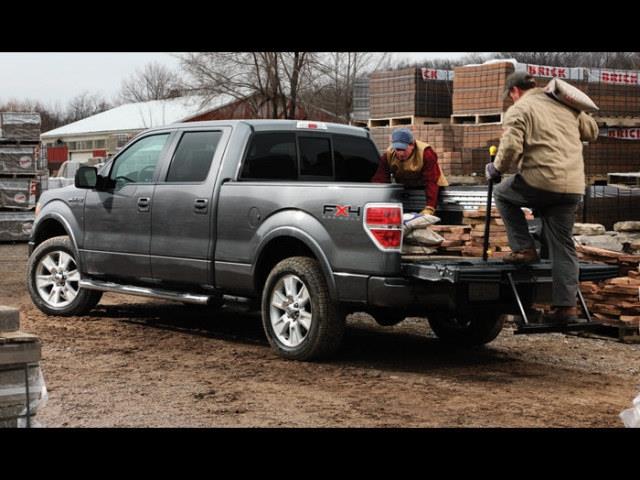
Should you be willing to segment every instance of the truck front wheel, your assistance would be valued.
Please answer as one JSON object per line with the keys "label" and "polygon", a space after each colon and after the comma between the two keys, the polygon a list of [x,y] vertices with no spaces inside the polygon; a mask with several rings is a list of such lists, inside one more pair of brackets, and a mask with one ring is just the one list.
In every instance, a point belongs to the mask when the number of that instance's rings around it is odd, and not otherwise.
{"label": "truck front wheel", "polygon": [[428,316],[428,320],[431,327],[436,336],[444,342],[460,346],[479,346],[490,342],[495,339],[503,328],[504,320],[504,316],[494,312],[479,311],[473,312],[459,313],[455,315],[440,313],[435,313]]}
{"label": "truck front wheel", "polygon": [[68,236],[57,236],[49,239],[41,243],[34,251],[29,259],[27,269],[27,287],[33,302],[40,310],[47,314],[64,316],[79,315],[86,313],[96,306],[100,300],[103,292],[84,289],[79,287],[80,275],[78,267],[77,254]]}
{"label": "truck front wheel", "polygon": [[267,278],[262,295],[262,316],[263,326],[268,340],[273,349],[284,358],[306,361],[328,356],[339,347],[344,332],[345,318],[330,297],[326,281],[317,261],[307,257],[290,257],[276,264]]}

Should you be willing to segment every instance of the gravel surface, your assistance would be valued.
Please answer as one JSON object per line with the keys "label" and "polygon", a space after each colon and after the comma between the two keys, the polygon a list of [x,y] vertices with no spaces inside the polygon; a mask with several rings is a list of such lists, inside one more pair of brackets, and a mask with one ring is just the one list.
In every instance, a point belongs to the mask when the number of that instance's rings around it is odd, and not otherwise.
{"label": "gravel surface", "polygon": [[269,349],[258,314],[240,305],[225,307],[219,312],[138,297],[108,294],[90,315],[83,317],[48,317],[33,306],[25,286],[26,244],[0,244],[0,304],[21,308],[21,330],[38,335],[43,343],[42,367],[50,398],[35,419],[45,427],[502,427],[623,427],[618,413],[629,407],[640,390],[640,345],[563,334],[517,335],[508,326],[490,345],[472,350],[451,348],[439,343],[423,318],[411,318],[394,327],[381,327],[365,314],[350,315],[342,348],[333,360],[321,363],[305,363],[282,360]]}

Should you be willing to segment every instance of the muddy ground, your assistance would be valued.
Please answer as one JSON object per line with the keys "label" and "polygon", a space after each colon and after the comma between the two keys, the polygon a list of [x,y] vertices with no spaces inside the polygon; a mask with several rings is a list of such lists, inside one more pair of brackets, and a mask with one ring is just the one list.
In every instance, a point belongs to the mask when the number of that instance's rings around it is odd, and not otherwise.
{"label": "muddy ground", "polygon": [[633,398],[640,392],[640,345],[560,334],[515,336],[509,326],[487,347],[471,350],[444,347],[431,332],[425,319],[411,318],[394,327],[381,327],[364,314],[350,316],[343,346],[332,362],[304,363],[281,360],[269,349],[258,315],[241,306],[228,306],[215,315],[174,303],[106,293],[98,307],[87,317],[47,317],[33,306],[25,286],[27,245],[0,243],[0,305],[20,307],[22,330],[40,336],[43,345],[41,363],[50,399],[35,419],[45,427],[578,427],[623,427],[618,413],[631,406]]}

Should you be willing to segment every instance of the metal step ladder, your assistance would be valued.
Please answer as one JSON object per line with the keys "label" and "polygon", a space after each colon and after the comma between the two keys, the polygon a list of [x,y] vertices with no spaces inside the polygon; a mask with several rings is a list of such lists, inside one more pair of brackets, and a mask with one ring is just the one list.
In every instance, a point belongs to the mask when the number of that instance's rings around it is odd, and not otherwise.
{"label": "metal step ladder", "polygon": [[592,329],[602,324],[593,321],[579,286],[577,293],[585,318],[580,318],[575,322],[565,324],[551,323],[543,323],[532,321],[527,314],[510,271],[506,275],[508,279],[520,312],[520,316],[515,316],[515,321],[517,328],[513,334],[524,334],[579,331]]}

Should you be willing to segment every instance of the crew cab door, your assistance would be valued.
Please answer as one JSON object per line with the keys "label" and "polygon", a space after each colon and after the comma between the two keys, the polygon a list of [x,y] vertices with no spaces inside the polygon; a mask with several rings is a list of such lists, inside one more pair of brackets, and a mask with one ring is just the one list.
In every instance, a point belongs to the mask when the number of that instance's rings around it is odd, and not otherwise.
{"label": "crew cab door", "polygon": [[149,257],[152,201],[156,171],[161,159],[168,153],[170,133],[166,132],[149,135],[141,138],[129,146],[114,159],[109,175],[110,179],[115,182],[115,187],[107,190],[91,190],[87,192],[84,215],[84,237],[82,253],[84,266],[89,274],[128,278],[151,278],[151,273]]}
{"label": "crew cab door", "polygon": [[213,188],[227,140],[231,131],[229,127],[187,130],[178,132],[177,146],[169,163],[162,171],[154,193],[151,217],[151,269],[154,280],[173,283],[207,285],[212,284],[213,274],[211,267],[216,235],[214,217],[216,209],[213,200]]}

